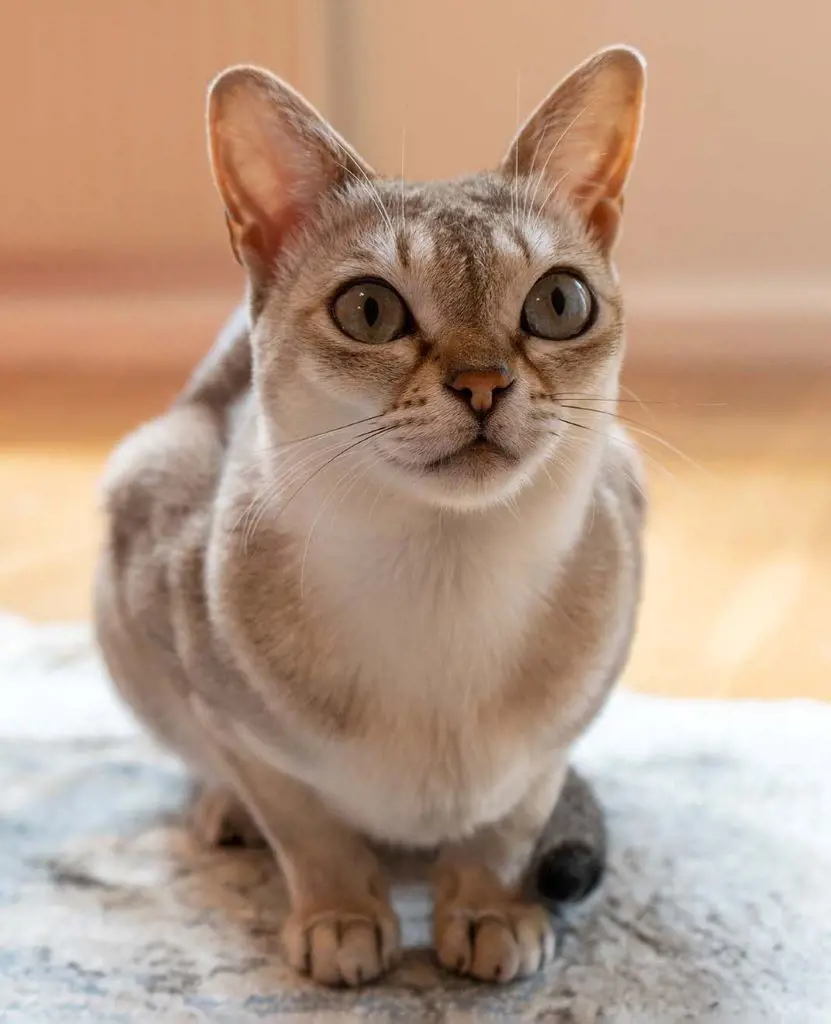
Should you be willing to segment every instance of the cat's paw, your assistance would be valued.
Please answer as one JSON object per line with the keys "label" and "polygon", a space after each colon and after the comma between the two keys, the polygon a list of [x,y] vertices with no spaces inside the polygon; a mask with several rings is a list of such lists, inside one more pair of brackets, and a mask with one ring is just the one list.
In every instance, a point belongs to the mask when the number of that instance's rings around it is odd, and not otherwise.
{"label": "cat's paw", "polygon": [[537,904],[512,901],[490,906],[475,906],[452,903],[437,907],[434,919],[434,940],[439,960],[446,969],[481,981],[503,983],[532,975],[554,959],[556,947],[555,935],[547,912]]}
{"label": "cat's paw", "polygon": [[283,930],[282,938],[287,960],[294,969],[319,983],[332,986],[344,985],[354,987],[375,980],[391,968],[397,959],[400,948],[400,930],[398,920],[391,906],[377,899],[372,905],[358,908],[341,908],[310,913],[292,912]]}

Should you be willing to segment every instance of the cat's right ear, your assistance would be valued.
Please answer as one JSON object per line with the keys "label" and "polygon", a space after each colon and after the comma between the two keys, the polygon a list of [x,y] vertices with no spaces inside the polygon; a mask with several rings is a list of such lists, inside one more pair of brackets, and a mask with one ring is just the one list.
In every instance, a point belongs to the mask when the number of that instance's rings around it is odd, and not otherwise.
{"label": "cat's right ear", "polygon": [[237,259],[254,275],[261,278],[270,273],[288,236],[316,211],[323,195],[350,176],[362,180],[374,173],[297,92],[271,73],[255,67],[237,66],[222,72],[210,86],[208,98],[208,124],[211,164],[216,184],[224,203],[232,246]]}

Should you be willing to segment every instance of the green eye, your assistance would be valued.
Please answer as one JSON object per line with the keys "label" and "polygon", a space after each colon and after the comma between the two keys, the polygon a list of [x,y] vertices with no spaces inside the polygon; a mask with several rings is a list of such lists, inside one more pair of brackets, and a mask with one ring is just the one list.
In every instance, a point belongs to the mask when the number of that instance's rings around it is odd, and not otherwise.
{"label": "green eye", "polygon": [[592,294],[582,280],[564,271],[550,271],[535,283],[524,302],[521,323],[522,329],[527,333],[546,340],[568,340],[578,336],[588,329],[593,318],[594,304]]}
{"label": "green eye", "polygon": [[357,341],[369,344],[382,344],[396,339],[406,333],[410,318],[407,306],[395,290],[384,282],[368,279],[347,285],[336,297],[332,306],[333,319],[342,332]]}

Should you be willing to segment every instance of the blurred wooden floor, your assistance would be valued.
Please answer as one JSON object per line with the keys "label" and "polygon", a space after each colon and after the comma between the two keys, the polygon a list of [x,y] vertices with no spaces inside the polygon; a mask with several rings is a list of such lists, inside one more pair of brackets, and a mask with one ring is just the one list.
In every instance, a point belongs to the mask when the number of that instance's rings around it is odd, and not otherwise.
{"label": "blurred wooden floor", "polygon": [[[636,375],[627,382],[649,406],[627,402],[620,410],[682,451],[685,457],[638,434],[648,447],[652,498],[645,600],[636,647],[626,678],[638,690],[676,695],[755,697],[811,696],[831,699],[831,376],[751,372],[696,376],[680,371],[673,379]],[[118,436],[163,406],[178,384],[170,379],[103,379],[67,374],[51,377],[3,374],[0,395],[0,607],[38,619],[87,617],[90,576],[98,534],[95,487],[106,453]]]}

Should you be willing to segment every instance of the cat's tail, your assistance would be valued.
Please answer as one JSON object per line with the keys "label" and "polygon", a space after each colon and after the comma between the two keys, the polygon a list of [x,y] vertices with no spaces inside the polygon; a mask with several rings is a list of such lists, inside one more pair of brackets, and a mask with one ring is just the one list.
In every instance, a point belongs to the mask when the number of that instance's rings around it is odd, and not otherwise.
{"label": "cat's tail", "polygon": [[585,899],[601,882],[605,869],[607,854],[607,836],[603,811],[590,784],[572,768],[570,768],[559,800],[538,845],[526,882],[529,895],[552,907]]}

